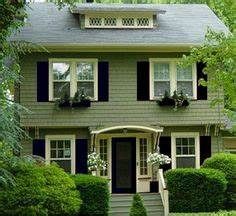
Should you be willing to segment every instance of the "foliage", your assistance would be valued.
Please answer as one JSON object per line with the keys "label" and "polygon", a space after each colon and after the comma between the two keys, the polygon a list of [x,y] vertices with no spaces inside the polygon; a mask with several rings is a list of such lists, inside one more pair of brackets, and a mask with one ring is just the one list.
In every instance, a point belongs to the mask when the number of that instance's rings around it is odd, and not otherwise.
{"label": "foliage", "polygon": [[224,174],[220,171],[212,169],[200,169],[186,168],[184,169],[180,169],[170,170],[166,172],[167,186],[169,191],[170,209],[171,212],[206,212],[217,211],[223,208],[224,197],[224,193],[226,189],[227,181]]}
{"label": "foliage", "polygon": [[156,152],[154,153],[149,153],[148,155],[147,162],[153,165],[157,165],[160,166],[158,165],[170,164],[171,162],[171,158],[170,160],[169,156]]}
{"label": "foliage", "polygon": [[103,160],[101,158],[99,153],[93,152],[89,154],[88,157],[88,167],[89,171],[104,170],[108,169],[107,168],[107,163]]}
{"label": "foliage", "polygon": [[225,174],[226,178],[228,181],[226,197],[227,198],[226,203],[226,207],[229,208],[234,207],[236,203],[235,191],[236,189],[236,156],[235,154],[225,153],[219,153],[212,156],[212,157],[205,160],[202,166],[205,168],[209,168],[216,169],[221,171]]}
{"label": "foliage", "polygon": [[77,91],[72,99],[69,94],[66,91],[60,98],[55,101],[55,106],[56,108],[69,107],[89,107],[90,105],[90,99],[84,92],[84,90],[80,91],[82,92]]}
{"label": "foliage", "polygon": [[78,175],[71,176],[74,180],[76,187],[80,193],[81,198],[83,203],[82,203],[80,213],[82,215],[104,215],[102,216],[108,215],[109,205],[109,199],[110,195],[108,187],[108,182],[107,180],[100,177],[90,175],[80,174]]}
{"label": "foliage", "polygon": [[[0,166],[4,161],[8,160],[11,155],[11,150],[19,151],[19,139],[22,134],[22,130],[19,125],[18,118],[19,113],[22,109],[22,107],[14,103],[10,93],[10,89],[13,89],[14,83],[19,83],[20,79],[19,73],[20,67],[18,61],[19,59],[18,50],[14,42],[9,42],[7,39],[13,31],[16,31],[25,24],[23,21],[26,16],[25,9],[26,5],[24,1],[19,1],[1,0],[0,3],[0,70],[0,120]],[[0,184],[4,183],[5,184],[12,182],[11,175],[5,168],[1,167],[0,170]]]}
{"label": "foliage", "polygon": [[130,209],[130,214],[128,215],[133,216],[147,216],[147,212],[145,207],[144,207],[142,198],[141,198],[140,194],[134,194],[133,196],[133,200],[132,205]]}
{"label": "foliage", "polygon": [[[212,101],[212,105],[221,103],[225,103],[227,108],[232,108],[232,103],[236,95],[236,84],[235,86],[236,78],[236,62],[234,58],[235,55],[231,47],[232,40],[233,38],[224,34],[223,32],[219,33],[214,32],[209,29],[206,35],[205,41],[203,45],[196,47],[192,49],[189,56],[183,56],[182,66],[190,65],[195,62],[204,62],[206,66],[203,71],[211,78],[206,81],[200,79],[200,85],[207,85],[210,90],[217,93]],[[222,96],[222,90],[224,91],[225,99]]]}
{"label": "foliage", "polygon": [[219,154],[215,154],[211,157],[205,160],[202,166],[204,168],[208,168],[217,169],[221,171],[225,174],[227,180],[229,181],[235,176],[236,168],[236,156],[235,154],[225,153],[217,153]]}
{"label": "foliage", "polygon": [[68,174],[66,174],[60,167],[53,165],[38,165],[32,160],[27,160],[16,157],[14,163],[5,164],[11,173],[13,173],[15,182],[13,186],[0,187],[0,210],[2,215],[73,215],[79,212],[81,202],[78,191],[76,189],[73,181]]}
{"label": "foliage", "polygon": [[160,99],[157,100],[158,105],[161,106],[171,106],[175,108],[176,110],[179,107],[185,107],[189,105],[189,101],[187,95],[184,94],[182,90],[178,95],[177,91],[174,91],[173,96],[170,96],[170,95],[166,90],[164,96]]}

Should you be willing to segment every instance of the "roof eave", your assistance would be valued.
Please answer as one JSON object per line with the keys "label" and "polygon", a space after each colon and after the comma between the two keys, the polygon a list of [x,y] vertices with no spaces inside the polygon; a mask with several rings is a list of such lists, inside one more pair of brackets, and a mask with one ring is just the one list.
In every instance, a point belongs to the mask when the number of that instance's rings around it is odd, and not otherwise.
{"label": "roof eave", "polygon": [[41,46],[45,47],[48,51],[53,52],[188,52],[194,47],[200,46],[202,44],[200,43],[162,43],[144,44],[138,43],[140,44],[135,44],[125,43],[121,44],[103,43],[86,43],[88,44],[82,43],[84,44],[76,43],[40,43]]}

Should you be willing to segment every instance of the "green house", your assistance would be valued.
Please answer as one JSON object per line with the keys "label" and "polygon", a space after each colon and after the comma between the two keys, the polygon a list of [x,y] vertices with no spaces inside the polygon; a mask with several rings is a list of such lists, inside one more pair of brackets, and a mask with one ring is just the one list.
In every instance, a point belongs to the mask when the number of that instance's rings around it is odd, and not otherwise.
{"label": "green house", "polygon": [[[199,79],[211,79],[203,73],[204,64],[200,62],[186,68],[179,67],[178,62],[183,54],[188,54],[191,48],[202,44],[208,27],[218,31],[228,32],[227,28],[207,6],[199,4],[189,5],[164,5],[140,4],[136,5],[122,4],[99,4],[91,3],[78,4],[73,10],[66,7],[60,10],[52,3],[33,3],[28,10],[29,16],[23,29],[11,38],[43,45],[47,51],[40,49],[21,57],[22,74],[22,82],[16,91],[15,98],[22,105],[28,108],[32,112],[22,114],[20,121],[22,126],[32,139],[26,139],[22,141],[22,154],[32,154],[44,157],[47,163],[54,161],[68,172],[75,173],[87,173],[87,157],[89,152],[99,152],[103,160],[107,161],[109,167],[104,171],[97,171],[96,174],[110,180],[110,192],[117,193],[149,192],[152,178],[152,170],[147,161],[148,154],[156,149],[162,153],[170,156],[172,160],[171,164],[163,166],[164,170],[172,168],[187,167],[199,168],[204,159],[219,151],[223,148],[217,107],[210,107],[211,99],[215,93],[205,87],[197,85]],[[188,98],[187,104],[177,100],[171,100],[167,103],[161,103],[165,94],[171,96],[176,92]],[[221,122],[225,121],[221,113]]]}

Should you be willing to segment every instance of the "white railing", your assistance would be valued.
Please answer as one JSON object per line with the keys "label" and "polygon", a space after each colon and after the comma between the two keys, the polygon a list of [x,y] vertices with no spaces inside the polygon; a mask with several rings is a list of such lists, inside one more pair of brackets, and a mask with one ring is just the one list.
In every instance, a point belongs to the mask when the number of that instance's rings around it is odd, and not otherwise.
{"label": "white railing", "polygon": [[157,177],[158,175],[159,188],[159,192],[161,196],[162,201],[164,209],[164,215],[167,216],[169,215],[169,199],[168,190],[167,190],[163,174],[163,170],[161,169],[158,170],[158,174]]}

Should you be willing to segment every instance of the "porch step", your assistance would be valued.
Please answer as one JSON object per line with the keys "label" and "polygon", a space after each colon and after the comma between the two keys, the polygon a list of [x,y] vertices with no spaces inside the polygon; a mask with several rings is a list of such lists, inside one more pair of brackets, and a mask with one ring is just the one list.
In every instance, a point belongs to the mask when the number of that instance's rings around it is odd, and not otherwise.
{"label": "porch step", "polygon": [[[131,206],[132,204],[133,194],[112,194],[111,197],[110,203],[110,207],[109,216],[128,216],[130,211]],[[144,203],[145,208],[146,206],[147,214],[149,216],[153,216],[151,215],[159,216],[163,216],[164,214],[163,207],[161,199],[160,194],[156,193],[140,193],[141,197],[142,196]]]}

